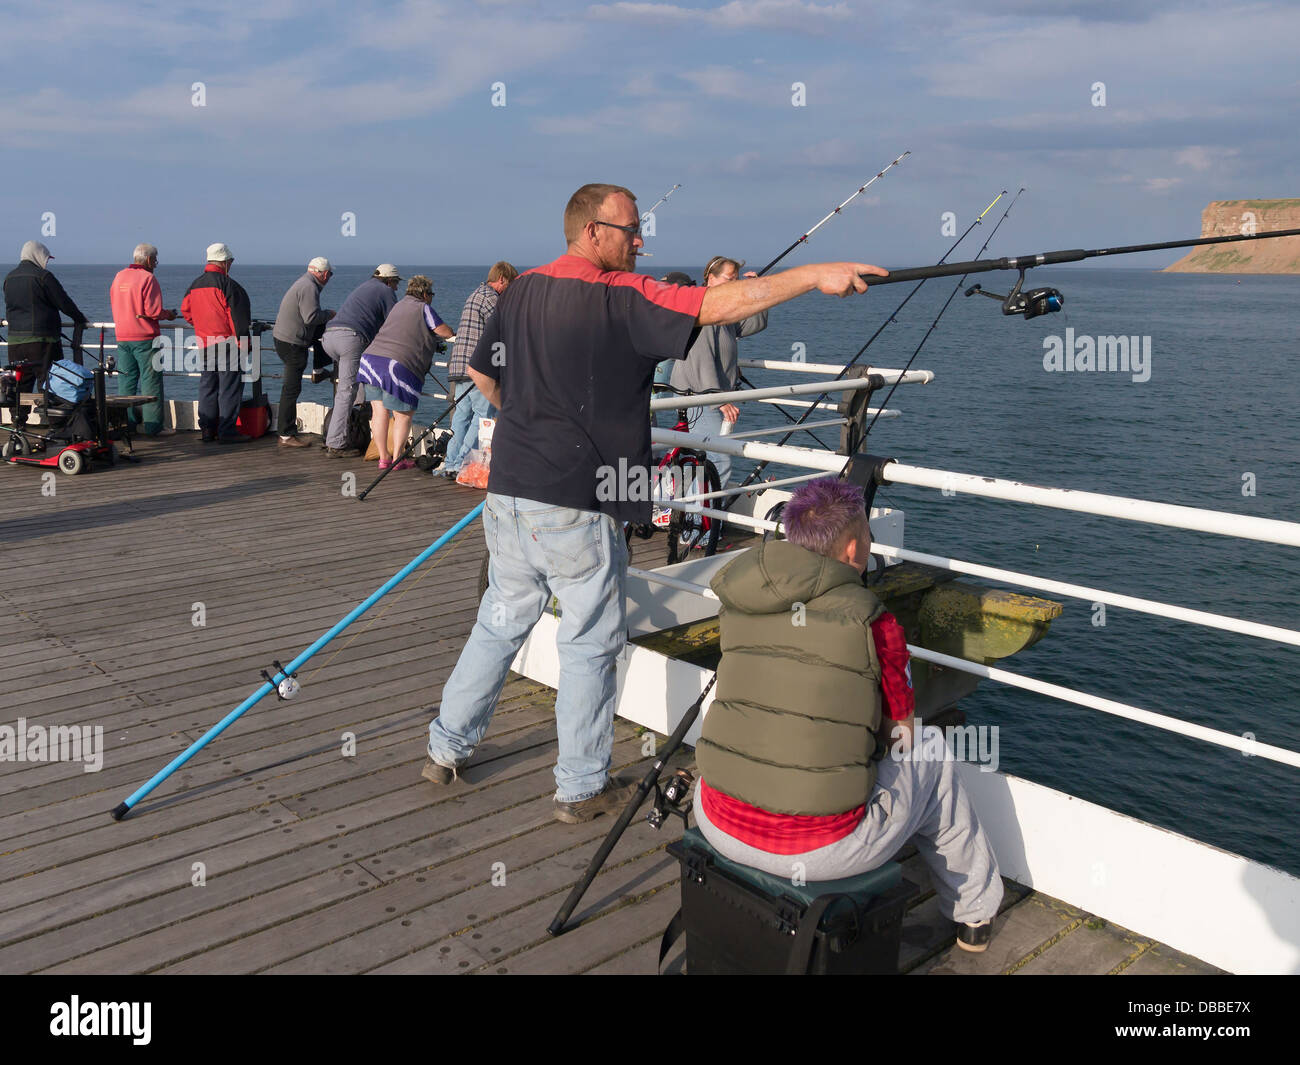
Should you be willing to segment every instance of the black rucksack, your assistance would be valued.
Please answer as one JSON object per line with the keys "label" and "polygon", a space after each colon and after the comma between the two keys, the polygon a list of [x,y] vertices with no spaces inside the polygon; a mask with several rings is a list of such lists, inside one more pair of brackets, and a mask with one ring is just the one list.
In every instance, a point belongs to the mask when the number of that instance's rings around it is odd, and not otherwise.
{"label": "black rucksack", "polygon": [[363,455],[368,448],[371,441],[371,424],[372,409],[369,402],[352,406],[349,411],[346,432],[346,447],[358,449]]}

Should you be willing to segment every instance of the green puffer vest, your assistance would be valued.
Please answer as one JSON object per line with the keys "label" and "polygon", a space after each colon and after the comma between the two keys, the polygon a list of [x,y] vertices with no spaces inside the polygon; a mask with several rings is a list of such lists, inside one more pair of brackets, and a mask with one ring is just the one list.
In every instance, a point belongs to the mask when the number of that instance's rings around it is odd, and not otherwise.
{"label": "green puffer vest", "polygon": [[869,625],[884,609],[851,566],[775,539],[747,551],[716,575],[711,585],[720,598],[721,661],[714,700],[706,715],[696,751],[700,774],[709,785],[749,804],[777,813],[832,816],[866,803],[875,781],[875,733],[881,722],[880,666]]}

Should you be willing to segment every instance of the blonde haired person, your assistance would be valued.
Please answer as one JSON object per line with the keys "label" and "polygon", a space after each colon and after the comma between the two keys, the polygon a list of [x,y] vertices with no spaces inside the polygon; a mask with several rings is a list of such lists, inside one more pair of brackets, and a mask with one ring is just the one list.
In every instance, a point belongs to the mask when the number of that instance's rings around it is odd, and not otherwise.
{"label": "blonde haired person", "polygon": [[396,461],[389,448],[389,428],[390,414],[397,441],[404,441],[409,435],[412,414],[418,406],[423,383],[431,365],[438,338],[450,339],[455,336],[432,307],[433,285],[428,276],[416,275],[409,280],[405,296],[392,309],[360,360],[357,377],[366,387],[366,399],[372,403],[372,435],[379,450],[379,469],[406,469],[415,466],[411,459]]}

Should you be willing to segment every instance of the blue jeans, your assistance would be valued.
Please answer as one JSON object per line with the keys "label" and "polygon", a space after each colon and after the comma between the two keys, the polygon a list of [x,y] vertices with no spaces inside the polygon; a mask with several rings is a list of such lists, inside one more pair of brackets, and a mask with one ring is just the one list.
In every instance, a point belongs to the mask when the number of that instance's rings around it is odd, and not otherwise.
{"label": "blue jeans", "polygon": [[428,753],[435,762],[449,766],[465,764],[486,732],[514,657],[554,595],[561,613],[557,643],[561,674],[555,703],[559,754],[555,772],[557,801],[579,802],[603,791],[612,758],[617,659],[626,644],[626,546],[620,525],[607,515],[489,493],[482,516],[490,558],[489,581],[474,628],[443,691],[439,716],[430,723]]}
{"label": "blue jeans", "polygon": [[468,394],[457,403],[451,424],[452,436],[448,444],[443,468],[445,472],[457,471],[468,454],[477,444],[479,418],[495,417],[496,410],[468,378],[454,378],[449,380],[449,388],[453,397],[461,396],[468,388]]}
{"label": "blue jeans", "polygon": [[[718,436],[721,432],[723,421],[720,407],[698,407],[689,409],[687,417],[691,432],[700,435]],[[731,455],[709,451],[705,453],[708,460],[712,462],[717,470],[720,487],[726,487],[730,476],[732,461]],[[726,502],[725,500],[715,500],[706,504],[716,506]]]}

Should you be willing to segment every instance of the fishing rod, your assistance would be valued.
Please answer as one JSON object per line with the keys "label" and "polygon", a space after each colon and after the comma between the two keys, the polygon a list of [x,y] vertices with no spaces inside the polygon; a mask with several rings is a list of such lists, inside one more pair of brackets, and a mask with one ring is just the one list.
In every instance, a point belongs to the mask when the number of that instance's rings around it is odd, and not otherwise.
{"label": "fishing rod", "polygon": [[[880,406],[882,408],[886,405],[923,346],[936,328],[940,320],[960,290],[965,275],[959,280],[911,355],[902,374],[896,380]],[[978,251],[977,256],[984,252],[1000,227],[1009,215],[1019,197],[1026,189],[1021,187]],[[879,417],[879,408],[877,413],[865,428],[863,434],[863,444]]]}
{"label": "fishing rod", "polygon": [[[650,217],[659,206],[665,203],[674,192],[682,186],[678,183],[672,186],[659,200],[640,216],[639,223],[643,225],[646,219]],[[639,249],[635,252],[636,257],[653,257],[653,253]]]}
{"label": "fishing rod", "polygon": [[[911,151],[905,151],[881,170],[788,247],[779,255],[756,273],[755,277],[762,277],[770,271],[796,248],[807,241],[812,234],[829,220],[841,212],[848,204],[893,167],[900,164]],[[806,415],[798,420],[782,407],[778,406],[777,411],[796,427],[806,420]],[[805,430],[814,441],[826,450],[833,450],[811,430]],[[737,381],[750,388],[755,387],[742,372],[737,372]],[[789,439],[789,434],[782,441]],[[815,406],[809,410],[816,410]]]}
{"label": "fishing rod", "polygon": [[641,219],[642,221],[656,210],[661,205],[666,202],[671,195],[678,189],[683,186],[679,183],[672,186],[658,201],[642,214]]}
{"label": "fishing rod", "polygon": [[782,252],[757,273],[761,278],[802,243],[805,243],[812,234],[868,188],[872,184],[893,167],[899,165],[906,156],[910,155],[910,151],[905,151],[864,184]]}
{"label": "fishing rod", "polygon": [[416,437],[410,439],[402,452],[387,469],[381,470],[376,478],[361,492],[356,497],[358,501],[364,501],[367,495],[390,473],[398,462],[406,460],[415,449],[438,425],[450,413],[455,410],[457,404],[466,400],[470,393],[475,387],[471,381],[460,395],[450,400],[452,390],[448,388],[449,405],[439,416]]}
{"label": "fishing rod", "polygon": [[892,270],[886,276],[860,275],[872,285],[876,285],[974,273],[1010,270],[1018,271],[1020,276],[1007,297],[985,292],[978,284],[967,291],[967,296],[978,293],[1002,300],[1004,315],[1022,315],[1027,319],[1062,309],[1064,298],[1055,288],[1041,288],[1022,292],[1025,272],[1033,267],[1083,261],[1087,259],[1152,251],[1261,240],[1300,235],[1300,228],[1270,232],[1141,244],[1095,249],[1066,249],[1005,258],[972,261],[945,265]]}
{"label": "fishing rod", "polygon": [[[890,324],[895,324],[897,316],[918,292],[924,283],[922,279],[888,316],[849,361],[832,380],[839,381],[854,367],[869,348]],[[949,257],[1007,192],[1004,188],[954,242],[939,260],[940,266]],[[818,405],[832,393],[828,391],[820,394],[809,408],[794,423],[796,428],[809,418],[818,409]],[[771,463],[765,459],[743,481],[741,487],[754,482]],[[778,446],[786,443],[795,433],[793,429],[778,441]],[[994,228],[994,234],[1014,205],[1015,199]],[[987,247],[987,239],[981,250]],[[878,412],[873,421],[880,416]],[[1023,187],[1016,198],[1023,192]],[[884,409],[885,403],[879,408]]]}
{"label": "fishing rod", "polygon": [[380,599],[479,516],[485,504],[481,502],[473,509],[307,648],[285,667],[273,660],[274,673],[262,670],[263,685],[112,811],[111,817],[118,822],[134,807],[177,769],[273,690],[282,701],[291,698],[301,690],[295,672]]}
{"label": "fishing rod", "polygon": [[[715,671],[699,696],[687,710],[652,767],[641,780],[635,793],[589,863],[582,877],[575,885],[547,929],[550,935],[557,936],[566,930],[565,926],[574,909],[633,819],[642,803],[653,788],[657,794],[656,811],[660,818],[652,823],[656,829],[661,826],[663,812],[662,801],[664,797],[659,791],[657,782],[668,760],[681,746],[687,733],[699,715],[704,701],[718,677]],[[679,792],[666,798],[675,806],[684,796]],[[676,811],[684,816],[684,809]]]}

